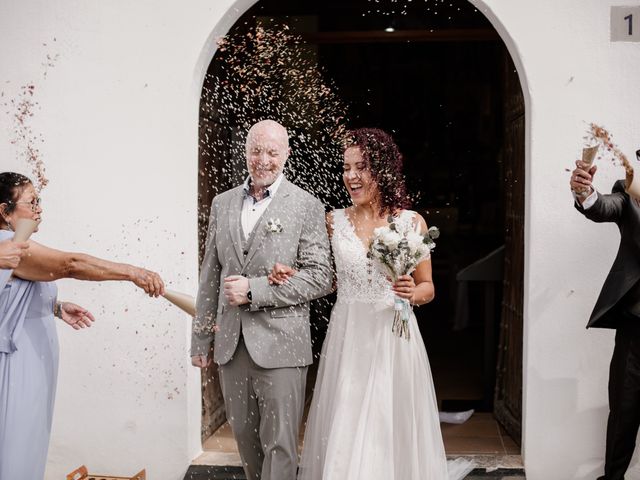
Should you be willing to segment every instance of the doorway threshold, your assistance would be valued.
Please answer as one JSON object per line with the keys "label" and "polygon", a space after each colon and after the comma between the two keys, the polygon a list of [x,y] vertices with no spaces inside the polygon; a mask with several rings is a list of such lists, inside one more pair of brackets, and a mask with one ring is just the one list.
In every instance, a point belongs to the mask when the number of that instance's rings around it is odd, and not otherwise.
{"label": "doorway threshold", "polygon": [[[485,473],[490,473],[494,471],[507,471],[516,473],[525,471],[521,455],[511,455],[498,454],[494,455],[447,455],[448,460],[462,457],[473,461],[476,466],[476,471],[481,471]],[[191,466],[203,467],[240,468],[242,464],[238,453],[205,451],[192,462]]]}
{"label": "doorway threshold", "polygon": [[[448,458],[453,459],[463,457],[471,460],[477,465],[472,475],[466,478],[472,480],[480,474],[480,478],[509,479],[522,479],[524,468],[519,448],[515,443],[488,413],[477,413],[467,423],[460,425],[442,425],[443,437]],[[236,443],[228,423],[225,423],[210,437],[203,443],[203,453],[194,459],[185,480],[241,478],[241,462]],[[301,449],[304,432],[300,431],[299,446]],[[213,476],[207,477],[206,471]],[[233,476],[224,477],[228,473]]]}

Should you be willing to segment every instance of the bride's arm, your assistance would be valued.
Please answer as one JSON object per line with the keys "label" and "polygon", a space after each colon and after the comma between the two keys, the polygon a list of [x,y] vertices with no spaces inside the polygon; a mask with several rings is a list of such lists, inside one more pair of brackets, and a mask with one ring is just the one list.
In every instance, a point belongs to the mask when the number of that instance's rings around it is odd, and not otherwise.
{"label": "bride's arm", "polygon": [[421,262],[413,273],[412,275],[415,285],[411,298],[409,299],[411,304],[418,305],[422,305],[431,302],[435,296],[435,291],[432,279],[432,269],[431,260],[428,259]]}
{"label": "bride's arm", "polygon": [[427,259],[419,263],[412,275],[404,275],[399,278],[392,288],[395,294],[399,297],[407,300],[414,305],[423,305],[430,302],[434,299],[435,295],[434,285],[432,279],[431,259]]}
{"label": "bride's arm", "polygon": [[[414,305],[422,305],[431,302],[435,296],[435,291],[432,276],[432,267],[430,259],[426,259],[418,264],[412,275],[407,275],[400,277],[393,287],[395,294],[410,301]],[[424,235],[428,230],[427,224],[421,215],[416,213],[413,220],[417,230]]]}

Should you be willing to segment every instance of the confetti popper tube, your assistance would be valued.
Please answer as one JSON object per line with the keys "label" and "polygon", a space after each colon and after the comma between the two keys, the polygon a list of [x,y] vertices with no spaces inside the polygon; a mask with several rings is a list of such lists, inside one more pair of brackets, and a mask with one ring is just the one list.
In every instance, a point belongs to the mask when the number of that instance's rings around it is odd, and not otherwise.
{"label": "confetti popper tube", "polygon": [[185,312],[191,316],[195,316],[196,312],[195,304],[195,300],[192,296],[182,293],[171,290],[165,289],[164,299],[166,299]]}
{"label": "confetti popper tube", "polygon": [[[599,149],[599,145],[593,145],[595,146],[584,147],[582,150],[582,162],[588,165],[584,169],[589,170],[592,166],[594,161],[597,153]],[[587,188],[582,189],[583,192],[587,190]]]}
{"label": "confetti popper tube", "polygon": [[587,164],[591,167],[595,159],[595,157],[598,151],[598,145],[594,145],[596,146],[587,147],[583,148],[582,153],[582,161]]}
{"label": "confetti popper tube", "polygon": [[28,240],[37,227],[39,223],[35,220],[22,218],[22,219],[17,220],[14,234],[13,241],[18,242],[24,242]]}

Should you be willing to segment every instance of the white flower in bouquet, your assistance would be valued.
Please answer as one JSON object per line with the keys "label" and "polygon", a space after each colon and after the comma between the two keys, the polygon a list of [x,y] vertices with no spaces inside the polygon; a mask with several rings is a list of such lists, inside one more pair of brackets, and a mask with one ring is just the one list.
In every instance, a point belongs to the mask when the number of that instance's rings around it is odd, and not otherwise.
{"label": "white flower in bouquet", "polygon": [[408,245],[410,252],[413,252],[414,257],[422,260],[428,258],[430,254],[431,249],[427,243],[425,243],[425,236],[422,235],[415,231],[410,231],[407,235],[407,239]]}
{"label": "white flower in bouquet", "polygon": [[382,244],[389,250],[393,250],[397,248],[399,244],[403,237],[397,232],[392,230],[387,227],[379,227],[374,230],[374,238],[377,236]]}
{"label": "white flower in bouquet", "polygon": [[[378,267],[391,277],[394,282],[401,276],[411,274],[420,262],[429,258],[431,252],[435,247],[434,239],[439,238],[439,231],[436,227],[432,227],[424,234],[419,233],[410,222],[397,223],[393,217],[389,217],[389,226],[375,228],[368,254],[369,258],[377,260]],[[394,304],[394,319],[392,330],[397,336],[403,336],[408,339],[410,335],[409,332],[408,321],[410,317],[410,306],[407,300],[396,297]]]}

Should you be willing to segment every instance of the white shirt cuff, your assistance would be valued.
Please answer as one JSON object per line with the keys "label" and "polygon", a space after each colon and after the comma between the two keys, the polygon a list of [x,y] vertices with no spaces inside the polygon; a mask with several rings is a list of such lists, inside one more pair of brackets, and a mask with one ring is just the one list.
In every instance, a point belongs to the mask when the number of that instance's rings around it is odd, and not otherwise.
{"label": "white shirt cuff", "polygon": [[[584,199],[581,204],[581,206],[585,211],[594,205],[597,199],[597,193],[594,188],[591,194]],[[575,201],[579,203],[577,195],[572,191]]]}

